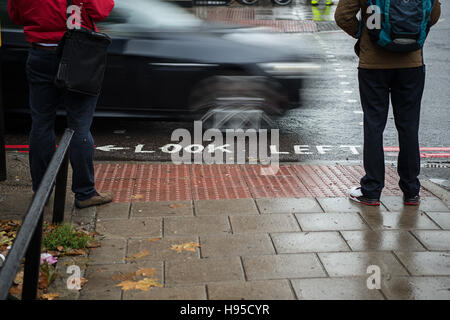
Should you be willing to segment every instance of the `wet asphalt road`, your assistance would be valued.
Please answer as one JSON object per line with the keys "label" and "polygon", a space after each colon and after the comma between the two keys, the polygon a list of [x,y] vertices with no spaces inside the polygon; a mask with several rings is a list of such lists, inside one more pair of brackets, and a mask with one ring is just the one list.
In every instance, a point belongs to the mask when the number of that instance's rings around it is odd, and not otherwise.
{"label": "wet asphalt road", "polygon": [[[277,121],[280,131],[280,160],[299,162],[320,160],[341,162],[362,160],[362,118],[357,81],[357,58],[352,50],[355,40],[340,31],[282,35],[300,51],[307,50],[315,53],[322,66],[322,72],[313,79],[310,79],[302,92],[304,104],[301,108],[293,110]],[[449,8],[444,5],[442,19],[432,30],[425,47],[425,60],[427,68],[427,76],[421,118],[420,138],[422,147],[450,147],[450,45],[448,35],[450,31]],[[165,161],[170,160],[170,154],[161,151],[161,147],[171,142],[170,138],[172,131],[178,128],[192,129],[193,122],[165,122],[113,119],[95,119],[92,130],[97,147],[113,146],[113,148],[127,148],[103,151],[109,148],[97,149],[96,160],[113,160]],[[29,121],[7,121],[7,144],[27,144],[27,132],[29,128]],[[424,177],[450,180],[450,168],[423,168],[422,173]],[[385,133],[385,146],[398,146],[397,136],[391,111]],[[422,163],[426,166],[432,165],[445,166],[450,165],[450,158],[425,158]],[[386,160],[395,162],[396,158],[395,153],[387,152]],[[302,7],[300,11],[297,6],[290,12],[308,12],[309,7]],[[326,14],[323,20],[332,20],[334,9]],[[289,13],[289,9],[283,8],[285,13]],[[61,124],[59,130],[65,125]]]}

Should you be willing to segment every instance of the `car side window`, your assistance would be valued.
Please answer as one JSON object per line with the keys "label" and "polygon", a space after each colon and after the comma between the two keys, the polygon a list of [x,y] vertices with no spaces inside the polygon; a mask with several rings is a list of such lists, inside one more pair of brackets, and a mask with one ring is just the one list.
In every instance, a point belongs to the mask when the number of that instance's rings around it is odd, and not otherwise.
{"label": "car side window", "polygon": [[0,4],[0,22],[2,27],[4,28],[21,29],[21,27],[13,23],[10,18],[8,13],[7,6],[7,1],[2,1]]}

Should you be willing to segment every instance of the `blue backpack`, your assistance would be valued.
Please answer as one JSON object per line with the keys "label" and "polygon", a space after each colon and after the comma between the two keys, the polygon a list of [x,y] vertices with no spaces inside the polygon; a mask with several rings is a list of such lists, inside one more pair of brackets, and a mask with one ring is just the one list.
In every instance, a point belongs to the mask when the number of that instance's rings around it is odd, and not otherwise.
{"label": "blue backpack", "polygon": [[367,5],[373,9],[371,13],[375,13],[375,9],[380,15],[381,28],[375,24],[370,25],[367,23],[366,27],[373,42],[385,49],[389,51],[400,52],[408,52],[415,51],[422,48],[429,32],[430,26],[431,13],[435,0],[367,0]]}

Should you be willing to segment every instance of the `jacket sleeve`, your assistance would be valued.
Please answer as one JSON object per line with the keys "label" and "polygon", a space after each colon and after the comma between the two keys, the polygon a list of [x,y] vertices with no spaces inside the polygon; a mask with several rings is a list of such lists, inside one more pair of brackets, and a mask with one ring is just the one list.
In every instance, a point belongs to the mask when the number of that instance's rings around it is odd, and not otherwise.
{"label": "jacket sleeve", "polygon": [[7,4],[8,12],[10,18],[15,24],[20,25],[24,25],[24,19],[22,15],[21,16],[19,8],[20,6],[20,1],[18,0],[8,0]]}
{"label": "jacket sleeve", "polygon": [[435,25],[438,21],[440,17],[441,13],[441,5],[439,0],[436,0],[433,7],[431,14],[431,25]]}
{"label": "jacket sleeve", "polygon": [[357,35],[359,27],[359,22],[356,16],[360,9],[361,9],[360,0],[340,0],[337,6],[335,13],[335,20],[338,26],[344,31],[351,36],[357,39]]}
{"label": "jacket sleeve", "polygon": [[107,18],[112,10],[114,6],[114,0],[91,0],[84,2],[84,4],[89,15],[94,22],[99,22]]}

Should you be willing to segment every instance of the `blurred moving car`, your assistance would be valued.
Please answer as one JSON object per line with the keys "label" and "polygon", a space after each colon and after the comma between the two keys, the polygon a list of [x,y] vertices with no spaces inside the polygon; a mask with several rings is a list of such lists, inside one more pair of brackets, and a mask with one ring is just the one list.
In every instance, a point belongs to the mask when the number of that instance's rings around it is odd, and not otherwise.
{"label": "blurred moving car", "polygon": [[[180,7],[158,0],[116,0],[116,4],[110,16],[103,22],[98,24],[99,30],[108,33],[114,40],[109,50],[108,65],[101,94],[95,116],[120,117],[138,117],[158,119],[199,119],[217,106],[220,100],[222,104],[235,105],[231,101],[249,102],[270,115],[281,115],[289,109],[298,107],[300,102],[299,91],[308,72],[316,70],[316,66],[292,50],[275,44],[275,35],[262,33],[253,28],[204,22]],[[2,1],[0,10],[2,25],[2,76],[4,103],[7,113],[28,113],[28,91],[25,70],[28,47],[21,28],[13,24],[7,17],[6,1]],[[65,111],[61,108],[59,114]]]}

